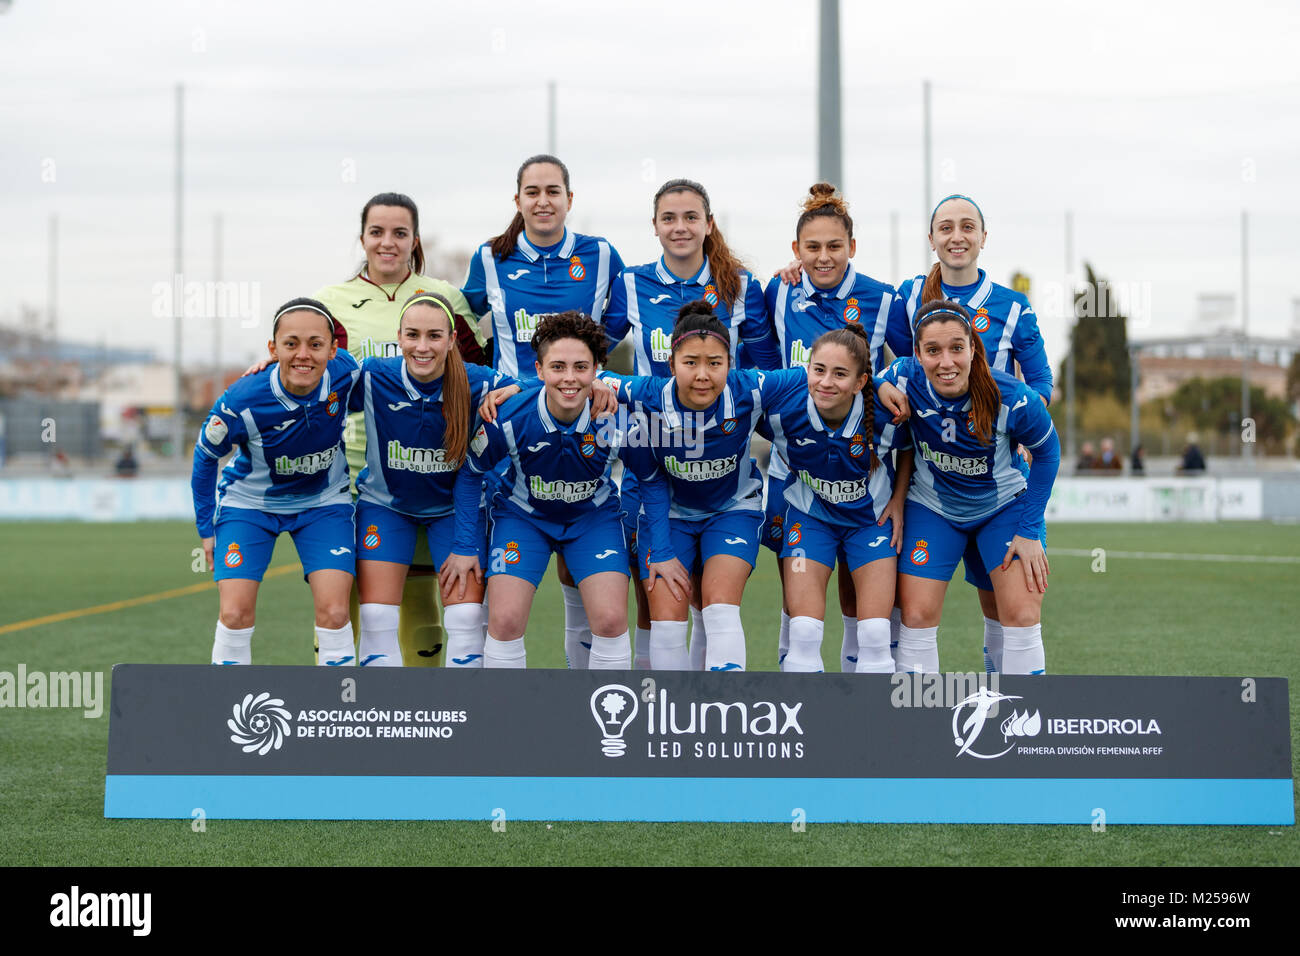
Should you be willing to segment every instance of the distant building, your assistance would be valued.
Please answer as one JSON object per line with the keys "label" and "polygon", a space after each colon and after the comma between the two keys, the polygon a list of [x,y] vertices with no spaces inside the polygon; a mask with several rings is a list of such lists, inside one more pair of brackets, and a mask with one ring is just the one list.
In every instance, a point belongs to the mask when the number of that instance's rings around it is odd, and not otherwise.
{"label": "distant building", "polygon": [[[1240,332],[1221,331],[1216,333],[1174,338],[1152,339],[1131,343],[1137,354],[1139,369],[1138,400],[1142,403],[1170,396],[1185,382],[1195,378],[1210,379],[1226,377],[1240,378],[1242,373],[1243,341]],[[1296,354],[1300,352],[1300,334],[1289,337],[1275,338],[1251,336],[1243,346],[1249,350],[1247,373],[1250,382],[1271,397],[1285,399],[1287,370]]]}

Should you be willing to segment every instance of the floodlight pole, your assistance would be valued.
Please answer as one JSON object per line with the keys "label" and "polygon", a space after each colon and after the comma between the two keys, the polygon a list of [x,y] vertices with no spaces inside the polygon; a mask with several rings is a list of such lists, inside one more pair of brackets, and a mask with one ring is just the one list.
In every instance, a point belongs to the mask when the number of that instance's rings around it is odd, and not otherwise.
{"label": "floodlight pole", "polygon": [[818,110],[819,123],[818,146],[818,175],[820,179],[843,189],[839,17],[839,0],[821,0],[820,7]]}

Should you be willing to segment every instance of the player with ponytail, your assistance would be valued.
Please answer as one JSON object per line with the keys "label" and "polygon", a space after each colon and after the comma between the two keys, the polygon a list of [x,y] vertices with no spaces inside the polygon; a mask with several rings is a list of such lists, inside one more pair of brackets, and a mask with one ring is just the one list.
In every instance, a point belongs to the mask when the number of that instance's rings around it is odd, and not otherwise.
{"label": "player with ponytail", "polygon": [[[807,366],[813,342],[823,333],[856,323],[866,334],[872,368],[878,368],[888,327],[906,322],[902,302],[893,287],[858,272],[851,261],[856,251],[853,221],[846,202],[831,183],[814,183],[803,202],[792,245],[796,260],[767,284],[766,301],[780,349],[783,367]],[[769,462],[764,544],[779,554],[785,537],[781,525],[784,508],[782,489],[789,471],[777,454]],[[857,621],[852,612],[857,602],[851,577],[841,564],[839,592],[844,621],[840,669],[851,672],[856,666]],[[779,654],[784,654],[788,643],[789,615],[783,601]]]}
{"label": "player with ponytail", "polygon": [[447,641],[446,667],[482,667],[483,568],[486,564],[486,527],[480,527],[477,565],[454,574],[447,568],[455,523],[453,493],[456,482],[468,481],[477,492],[481,482],[463,465],[477,405],[492,388],[514,384],[514,380],[479,365],[464,363],[456,343],[456,316],[447,297],[433,292],[420,292],[406,299],[399,313],[397,339],[403,354],[389,358],[368,358],[362,366],[362,384],[354,393],[350,407],[363,413],[368,441],[365,466],[357,480],[358,494],[356,544],[361,630],[359,660],[363,666],[401,666],[402,658],[398,640],[401,596],[420,528],[425,531],[434,567],[439,569]]}
{"label": "player with ponytail", "polygon": [[[730,367],[780,368],[780,361],[767,319],[762,285],[730,249],[711,210],[711,201],[704,186],[687,178],[666,181],[655,194],[652,204],[652,227],[663,251],[658,261],[626,268],[614,284],[603,322],[612,346],[631,333],[635,374],[645,376],[670,376],[671,339],[678,314],[687,303],[703,299],[730,337]],[[636,666],[648,664],[649,606],[638,575],[633,578],[638,611]],[[640,502],[635,480],[626,471],[621,493],[626,511],[625,528],[633,544]],[[701,612],[692,604],[692,655],[696,669],[703,666],[704,632]]]}
{"label": "player with ponytail", "polygon": [[[988,569],[1002,620],[1004,640],[1002,671],[1015,674],[1045,673],[1041,626],[1041,606],[1049,569],[1045,553],[1045,510],[1059,463],[1059,442],[1047,410],[1034,390],[1005,372],[989,368],[982,341],[972,326],[972,314],[960,303],[939,300],[920,307],[915,316],[915,355],[896,360],[882,377],[879,393],[892,385],[906,395],[915,446],[915,469],[906,504],[902,555],[899,561],[899,594],[902,617],[896,659],[899,671],[938,671],[937,634],[946,588],[959,559],[973,551]],[[1018,444],[1034,452],[1027,477],[1014,463]]]}
{"label": "player with ponytail", "polygon": [[[887,334],[890,346],[899,356],[911,354],[912,322],[922,305],[941,300],[961,302],[971,314],[973,329],[982,341],[990,368],[1022,377],[1046,405],[1051,399],[1053,378],[1034,311],[1024,294],[993,282],[977,261],[988,237],[982,210],[971,197],[955,194],[941,199],[932,212],[928,238],[938,260],[926,275],[903,281],[899,289],[909,322],[893,321]],[[991,672],[999,669],[1002,653],[1002,630],[991,581],[974,548],[964,558],[966,580],[978,589],[984,620],[985,667]]]}

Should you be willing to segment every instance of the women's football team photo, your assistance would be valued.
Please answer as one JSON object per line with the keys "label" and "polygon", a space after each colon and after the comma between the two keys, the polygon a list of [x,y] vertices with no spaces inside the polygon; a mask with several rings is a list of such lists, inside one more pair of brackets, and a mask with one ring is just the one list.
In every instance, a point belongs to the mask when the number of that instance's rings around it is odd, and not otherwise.
{"label": "women's football team photo", "polygon": [[[1041,613],[1049,576],[1044,516],[1061,455],[1048,410],[1053,379],[1034,312],[1024,295],[992,282],[979,262],[987,237],[983,211],[969,196],[946,196],[924,224],[937,260],[928,273],[892,285],[856,270],[854,227],[847,202],[830,183],[812,185],[791,232],[793,260],[765,284],[742,265],[721,233],[705,185],[681,178],[663,183],[650,202],[659,259],[627,266],[608,239],[571,232],[565,224],[572,198],[569,169],[555,156],[539,155],[517,170],[514,219],[475,251],[462,287],[425,275],[417,205],[402,193],[377,194],[361,210],[358,236],[366,259],[352,279],[287,302],[272,315],[268,357],[225,390],[206,418],[195,444],[192,483],[196,525],[220,594],[211,663],[251,664],[258,591],[280,532],[291,535],[313,598],[317,664],[525,668],[531,606],[554,555],[564,603],[564,649],[569,668],[742,671],[749,665],[740,605],[763,546],[777,555],[782,609],[759,639],[783,672],[935,672],[941,668],[938,635],[945,596],[959,560],[982,608],[985,667],[990,673],[1045,674]],[[844,625],[838,658],[823,648],[831,576]],[[630,337],[633,375],[604,369],[610,350]],[[772,450],[762,469],[755,434]]]}

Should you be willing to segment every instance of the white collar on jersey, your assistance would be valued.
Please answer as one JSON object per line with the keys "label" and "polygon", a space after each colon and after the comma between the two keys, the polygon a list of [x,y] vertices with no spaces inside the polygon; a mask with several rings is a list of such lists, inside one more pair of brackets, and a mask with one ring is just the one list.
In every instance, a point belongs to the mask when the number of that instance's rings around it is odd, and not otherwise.
{"label": "white collar on jersey", "polygon": [[[535,262],[542,256],[527,240],[525,232],[521,231],[516,241],[516,248],[529,262]],[[571,233],[565,226],[564,236],[560,245],[554,255],[561,258],[567,258],[571,256],[576,243],[577,234]]]}
{"label": "white collar on jersey", "polygon": [[[856,281],[856,269],[851,261],[840,285],[833,294],[837,299],[844,299],[848,296]],[[815,294],[820,293],[824,295],[830,294],[828,290],[821,290],[812,285],[807,269],[802,272],[801,285],[807,297],[811,297]]]}
{"label": "white collar on jersey", "polygon": [[[415,401],[422,400],[430,396],[420,390],[409,376],[409,371],[408,366],[405,360],[405,356],[402,356],[401,369],[401,376],[402,384],[409,398]],[[439,384],[441,383],[441,378],[434,381]],[[431,385],[435,383],[427,383]]]}
{"label": "white collar on jersey", "polygon": [[[278,363],[273,363],[268,369],[271,388],[273,394],[286,410],[293,411],[297,409],[300,403],[289,393],[285,391],[280,380]],[[322,401],[327,398],[331,390],[328,367],[327,366],[321,378],[320,388],[317,393],[315,401]]]}
{"label": "white collar on jersey", "polygon": [[927,376],[922,373],[921,379],[925,386],[932,401],[934,407],[951,408],[957,411],[969,411],[971,407],[971,399],[968,393],[964,402],[960,407],[956,407],[946,400],[936,394]]}
{"label": "white collar on jersey", "polygon": [[538,414],[544,429],[548,432],[555,432],[564,429],[584,432],[590,427],[590,400],[586,402],[581,413],[571,426],[562,426],[556,423],[548,410],[545,399],[546,390],[544,386],[539,390],[537,402]]}
{"label": "white collar on jersey", "polygon": [[702,286],[706,285],[712,279],[707,258],[704,261],[702,267],[694,277],[686,280],[678,279],[667,267],[663,256],[661,256],[655,267],[656,276],[660,282],[666,285],[687,284],[696,284]]}
{"label": "white collar on jersey", "polygon": [[[661,404],[664,420],[669,428],[675,430],[683,428],[682,412],[678,412],[675,379],[670,378],[665,384],[661,392]],[[720,394],[722,415],[724,420],[736,418],[734,398],[728,381]],[[716,414],[701,426],[706,428],[717,424]]]}
{"label": "white collar on jersey", "polygon": [[[864,413],[864,404],[862,393],[855,394],[853,403],[848,414],[838,429],[838,437],[852,436],[858,432],[861,426]],[[820,432],[824,432],[830,437],[837,437],[836,430],[826,426],[816,406],[811,393],[807,399],[807,404],[806,408],[808,420],[813,429]]]}
{"label": "white collar on jersey", "polygon": [[[978,285],[976,289],[964,302],[959,298],[949,296],[951,301],[958,301],[972,311],[984,305],[990,296],[995,285],[983,269],[978,269]],[[918,277],[919,281],[924,282],[924,277]]]}

